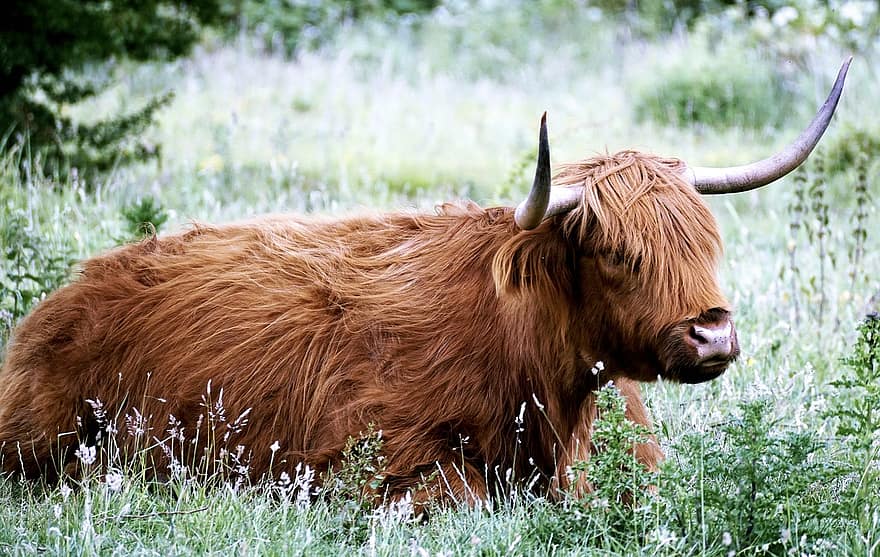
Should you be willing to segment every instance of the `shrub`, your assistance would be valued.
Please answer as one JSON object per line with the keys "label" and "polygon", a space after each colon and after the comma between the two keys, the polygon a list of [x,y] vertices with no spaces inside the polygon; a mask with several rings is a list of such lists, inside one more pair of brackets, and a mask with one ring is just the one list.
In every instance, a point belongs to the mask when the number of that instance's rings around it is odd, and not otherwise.
{"label": "shrub", "polygon": [[829,138],[824,149],[826,156],[826,171],[832,174],[844,174],[862,164],[862,159],[876,161],[880,156],[880,126],[876,126],[874,122],[867,122],[857,125],[850,124],[842,128],[840,132]]}
{"label": "shrub", "polygon": [[858,326],[858,337],[849,356],[843,359],[843,364],[849,369],[842,377],[832,383],[837,392],[827,414],[837,420],[837,434],[842,437],[847,447],[845,463],[852,481],[849,485],[848,498],[862,528],[864,528],[872,513],[880,512],[880,492],[877,488],[880,483],[880,316],[872,313]]}
{"label": "shrub", "polygon": [[27,313],[33,305],[47,294],[61,286],[67,279],[73,259],[73,250],[63,239],[47,237],[32,223],[27,212],[22,209],[0,209],[0,213],[4,217],[0,226],[0,341],[4,341],[15,322]]}
{"label": "shrub", "polygon": [[314,48],[336,33],[339,27],[346,22],[369,16],[412,14],[431,10],[440,4],[440,0],[338,0],[315,2],[288,0],[273,0],[266,2],[255,0],[229,0],[222,7],[231,20],[226,30],[233,32],[244,30],[257,36],[267,48],[283,52],[288,56],[293,56],[300,48]]}
{"label": "shrub", "polygon": [[[55,0],[15,0],[5,3],[0,35],[0,121],[3,127],[0,133],[15,129],[48,169],[59,170],[72,166],[85,170],[106,170],[117,164],[157,156],[157,148],[137,138],[150,124],[156,111],[170,100],[168,95],[152,99],[138,110],[89,124],[77,123],[65,114],[65,108],[94,96],[108,84],[107,78],[88,79],[82,70],[119,57],[127,57],[138,61],[173,58],[187,52],[200,36],[197,22],[212,22],[218,17],[217,0],[193,0],[183,1],[151,0],[143,2]],[[3,145],[8,149],[14,142]]]}
{"label": "shrub", "polygon": [[774,416],[774,404],[765,397],[739,403],[739,416],[728,416],[727,421],[715,431],[687,434],[677,442],[661,476],[661,491],[669,528],[677,531],[680,536],[702,531],[705,544],[720,548],[760,550],[764,553],[780,554],[792,549],[809,552],[831,543],[826,538],[845,520],[845,510],[837,502],[836,494],[842,470],[834,465],[825,445],[813,432],[787,431]]}
{"label": "shrub", "polygon": [[774,127],[783,123],[793,104],[792,96],[783,80],[769,63],[730,46],[714,54],[686,55],[677,56],[635,85],[634,115],[641,121],[652,120],[661,124],[681,127],[696,124],[719,128],[738,126],[755,129]]}
{"label": "shrub", "polygon": [[597,417],[594,423],[593,442],[595,449],[589,460],[574,462],[569,472],[572,478],[582,473],[592,490],[581,496],[570,492],[561,505],[551,505],[542,500],[533,501],[531,495],[523,494],[513,498],[513,502],[528,502],[530,518],[524,537],[541,540],[541,544],[550,543],[577,546],[599,547],[611,551],[617,551],[643,539],[645,532],[653,526],[650,515],[652,498],[650,486],[657,482],[657,474],[649,471],[634,457],[633,448],[635,444],[646,441],[648,433],[645,428],[630,421],[625,417],[626,401],[612,382],[596,392]]}
{"label": "shrub", "polygon": [[131,238],[137,240],[157,234],[168,218],[168,214],[161,205],[152,196],[148,196],[127,206],[122,209],[122,215],[127,224],[126,229]]}

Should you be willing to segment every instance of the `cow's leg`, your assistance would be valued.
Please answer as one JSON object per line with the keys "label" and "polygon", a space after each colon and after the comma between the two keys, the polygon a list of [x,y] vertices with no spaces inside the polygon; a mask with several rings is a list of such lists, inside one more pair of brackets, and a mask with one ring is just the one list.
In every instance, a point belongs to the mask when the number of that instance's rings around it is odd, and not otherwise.
{"label": "cow's leg", "polygon": [[6,390],[0,412],[0,471],[25,477],[31,479],[42,477],[49,483],[56,481],[63,465],[61,461],[67,458],[76,435],[73,431],[66,435],[59,435],[57,427],[51,430],[47,429],[48,424],[40,423],[35,418],[35,407],[27,392]]}
{"label": "cow's leg", "polygon": [[[639,382],[624,378],[620,378],[615,382],[626,403],[626,418],[634,423],[645,427],[653,432],[653,424],[641,395]],[[660,462],[664,459],[664,455],[658,444],[655,436],[651,434],[646,442],[637,444],[634,450],[637,460],[651,471],[656,471]]]}

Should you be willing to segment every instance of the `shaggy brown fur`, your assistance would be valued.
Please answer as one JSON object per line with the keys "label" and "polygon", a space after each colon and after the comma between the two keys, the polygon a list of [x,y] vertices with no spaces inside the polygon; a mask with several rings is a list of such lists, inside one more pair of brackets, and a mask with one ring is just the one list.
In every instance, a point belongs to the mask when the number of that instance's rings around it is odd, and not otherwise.
{"label": "shaggy brown fur", "polygon": [[[652,380],[660,374],[689,382],[689,354],[677,337],[685,324],[727,309],[713,275],[721,244],[714,219],[696,192],[678,177],[679,163],[629,151],[565,166],[557,183],[584,186],[583,205],[530,231],[517,230],[511,209],[446,204],[435,214],[395,214],[334,220],[275,217],[225,226],[197,226],[188,232],[125,246],[84,262],[80,278],[43,301],[17,328],[0,375],[0,455],[4,471],[50,476],[72,462],[78,437],[94,444],[97,433],[89,400],[99,400],[109,415],[150,418],[149,440],[168,440],[167,423],[170,414],[191,437],[215,402],[204,398],[209,384],[213,398],[221,397],[228,421],[246,412],[249,423],[234,435],[233,445],[246,446],[253,478],[306,462],[319,470],[338,465],[345,442],[372,424],[381,429],[388,466],[385,488],[394,496],[417,486],[436,469],[442,471],[443,495],[470,501],[487,496],[496,474],[511,468],[519,479],[537,471],[545,486],[568,481],[562,473],[572,460],[589,456],[594,389],[613,378],[627,398],[630,419],[650,426],[636,380]],[[637,456],[650,467],[663,458],[656,444],[651,443],[637,448]],[[122,427],[115,439],[129,455],[138,436]],[[169,464],[167,455],[157,448],[153,456],[158,470]],[[525,403],[523,431],[514,422]],[[598,377],[589,370],[601,360],[605,369]]]}

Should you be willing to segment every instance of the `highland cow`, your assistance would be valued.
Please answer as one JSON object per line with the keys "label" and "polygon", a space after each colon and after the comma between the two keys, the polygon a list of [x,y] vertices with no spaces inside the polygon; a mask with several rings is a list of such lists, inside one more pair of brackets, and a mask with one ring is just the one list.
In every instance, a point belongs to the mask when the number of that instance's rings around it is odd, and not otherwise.
{"label": "highland cow", "polygon": [[[541,480],[528,485],[549,493],[570,484],[564,470],[575,460],[590,457],[595,390],[612,379],[626,398],[629,419],[650,426],[637,383],[661,378],[684,383],[699,383],[721,375],[739,352],[735,328],[714,274],[722,245],[715,219],[699,194],[745,191],[774,181],[804,162],[828,125],[841,93],[848,60],[821,110],[797,141],[776,156],[747,166],[719,169],[689,167],[681,161],[628,151],[562,166],[552,187],[546,125],[542,118],[537,169],[532,192],[516,210],[505,207],[483,209],[470,203],[444,205],[434,214],[394,213],[338,219],[275,217],[222,226],[195,225],[190,231],[121,247],[83,262],[79,277],[44,300],[16,329],[0,373],[0,457],[3,471],[53,480],[62,472],[76,473],[77,453],[111,438],[123,459],[147,449],[157,475],[176,462],[196,462],[206,447],[234,446],[251,479],[290,470],[302,462],[321,472],[338,467],[347,440],[372,426],[381,430],[386,467],[380,492],[393,497],[418,488],[417,496],[471,501],[488,497],[496,474]],[[663,456],[653,440],[634,449],[640,461],[653,468]],[[224,427],[207,435],[205,424],[219,419]],[[167,446],[182,438],[179,459]]]}

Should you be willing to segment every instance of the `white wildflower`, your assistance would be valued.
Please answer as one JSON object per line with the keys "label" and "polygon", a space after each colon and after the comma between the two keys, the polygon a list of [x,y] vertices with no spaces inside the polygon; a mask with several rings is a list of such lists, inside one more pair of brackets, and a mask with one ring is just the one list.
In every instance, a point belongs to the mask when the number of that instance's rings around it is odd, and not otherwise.
{"label": "white wildflower", "polygon": [[105,424],[106,419],[106,412],[100,399],[86,399],[86,403],[90,405],[97,421],[101,425]]}
{"label": "white wildflower", "polygon": [[669,545],[677,541],[677,537],[675,533],[663,526],[662,526],[652,532],[651,532],[650,536],[653,537],[658,545],[661,546]]}
{"label": "white wildflower", "polygon": [[67,484],[63,483],[62,483],[59,489],[63,500],[66,501],[72,492],[72,488],[70,488]]}
{"label": "white wildflower", "polygon": [[270,447],[270,449],[273,455],[280,449],[280,444],[278,440],[275,440]]}
{"label": "white wildflower", "polygon": [[168,422],[170,427],[166,431],[169,435],[172,440],[176,439],[183,443],[185,438],[184,433],[184,427],[181,421],[174,416],[173,414],[169,414]]}
{"label": "white wildflower", "polygon": [[226,426],[230,431],[234,433],[238,433],[247,426],[249,419],[248,417],[252,409],[248,408],[243,412],[231,423]]}
{"label": "white wildflower", "polygon": [[145,418],[136,407],[132,409],[133,415],[126,414],[125,419],[126,429],[129,435],[136,438],[142,437],[147,430],[147,423],[149,418]]}
{"label": "white wildflower", "polygon": [[55,504],[53,507],[53,511],[54,517],[59,520],[62,514],[62,508],[61,504]]}
{"label": "white wildflower", "polygon": [[105,483],[106,487],[109,491],[116,492],[120,491],[122,487],[123,481],[123,475],[118,472],[108,472],[105,476]]}
{"label": "white wildflower", "polygon": [[298,463],[296,469],[296,474],[295,489],[297,489],[296,502],[297,508],[304,509],[308,507],[311,501],[311,496],[313,492],[313,485],[315,477],[315,470],[306,464],[303,469],[302,463]]}
{"label": "white wildflower", "polygon": [[397,500],[392,501],[386,505],[380,506],[374,511],[373,516],[383,527],[402,523],[413,520],[414,514],[414,506],[412,500],[412,494],[408,491],[405,496]]}
{"label": "white wildflower", "polygon": [[89,466],[95,463],[96,459],[96,448],[93,446],[88,446],[85,444],[80,444],[78,449],[75,451],[75,455],[84,465]]}
{"label": "white wildflower", "polygon": [[852,1],[843,3],[839,9],[839,14],[841,18],[847,20],[857,27],[864,27],[875,10],[873,10],[870,2],[864,2]]}
{"label": "white wildflower", "polygon": [[722,536],[722,542],[724,546],[730,546],[732,543],[732,537],[730,533],[730,532],[725,531]]}
{"label": "white wildflower", "polygon": [[783,528],[780,532],[780,539],[782,543],[786,543],[790,540],[791,534],[790,530],[787,528]]}

